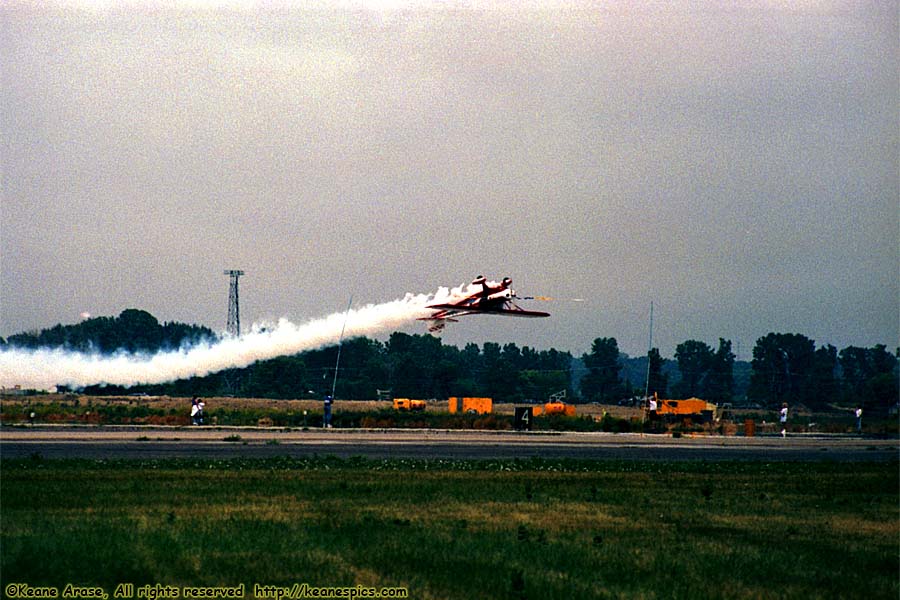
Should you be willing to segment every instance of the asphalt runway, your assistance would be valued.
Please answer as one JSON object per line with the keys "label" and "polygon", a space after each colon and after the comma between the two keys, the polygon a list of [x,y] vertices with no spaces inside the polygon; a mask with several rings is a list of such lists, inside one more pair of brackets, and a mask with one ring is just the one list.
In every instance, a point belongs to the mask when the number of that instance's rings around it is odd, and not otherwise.
{"label": "asphalt runway", "polygon": [[294,430],[248,427],[195,428],[137,427],[128,426],[78,427],[27,426],[0,428],[0,458],[11,459],[38,456],[47,459],[70,458],[111,459],[205,458],[326,457],[403,458],[480,460],[525,458],[657,461],[890,461],[900,459],[900,441],[836,435],[739,437],[705,436],[673,438],[669,435],[589,433],[497,432],[430,430]]}

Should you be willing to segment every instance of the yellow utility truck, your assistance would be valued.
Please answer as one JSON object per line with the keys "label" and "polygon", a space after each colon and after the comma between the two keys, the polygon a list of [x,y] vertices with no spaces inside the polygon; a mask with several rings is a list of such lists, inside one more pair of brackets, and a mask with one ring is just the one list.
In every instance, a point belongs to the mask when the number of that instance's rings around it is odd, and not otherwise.
{"label": "yellow utility truck", "polygon": [[716,416],[717,405],[698,398],[690,398],[681,400],[661,399],[657,400],[658,405],[657,410],[657,415],[661,418],[669,422],[696,423],[708,423],[713,421]]}

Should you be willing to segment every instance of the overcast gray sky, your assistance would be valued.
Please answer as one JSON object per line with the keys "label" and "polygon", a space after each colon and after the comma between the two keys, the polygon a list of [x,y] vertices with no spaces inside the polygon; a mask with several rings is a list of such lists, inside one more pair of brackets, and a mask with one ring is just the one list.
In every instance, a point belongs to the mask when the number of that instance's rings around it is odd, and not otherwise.
{"label": "overcast gray sky", "polygon": [[377,303],[467,282],[476,275],[511,276],[520,294],[549,295],[564,300],[527,306],[554,313],[542,321],[477,317],[448,327],[445,343],[497,341],[584,353],[596,337],[616,337],[623,352],[646,353],[650,301],[655,303],[654,344],[668,357],[681,341],[731,339],[746,360],[756,340],[770,331],[801,334],[838,346],[900,343],[900,158],[898,154],[898,8],[896,2],[537,2],[530,3],[428,2],[259,3],[247,2],[13,2],[0,7],[0,67],[2,71],[2,239],[0,245],[0,336],[81,320],[80,314],[115,315],[129,307],[145,309],[162,321],[181,321],[225,329],[229,283],[223,269],[241,269],[242,322],[281,317],[300,322],[343,310],[351,293],[355,304]]}

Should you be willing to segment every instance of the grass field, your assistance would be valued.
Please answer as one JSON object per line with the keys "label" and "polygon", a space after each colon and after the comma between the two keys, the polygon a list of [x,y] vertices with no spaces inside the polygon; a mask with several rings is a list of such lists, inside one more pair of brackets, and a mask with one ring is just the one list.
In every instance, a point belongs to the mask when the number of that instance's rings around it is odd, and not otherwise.
{"label": "grass field", "polygon": [[253,584],[335,586],[392,586],[408,588],[410,598],[898,598],[900,570],[900,487],[897,464],[780,463],[636,463],[532,460],[479,462],[338,460],[334,458],[201,461],[52,461],[37,458],[2,462],[0,572],[6,597],[11,583],[62,588],[68,583],[101,586],[111,599],[117,584],[192,586],[246,586],[246,597],[253,597]]}

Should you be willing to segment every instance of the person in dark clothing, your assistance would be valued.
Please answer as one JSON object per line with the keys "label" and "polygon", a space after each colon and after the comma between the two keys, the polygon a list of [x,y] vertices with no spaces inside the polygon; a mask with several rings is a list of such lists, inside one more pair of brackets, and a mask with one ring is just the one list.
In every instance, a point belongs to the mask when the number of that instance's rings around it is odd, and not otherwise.
{"label": "person in dark clothing", "polygon": [[324,400],[324,411],[323,428],[332,428],[331,420],[332,422],[332,406],[333,400],[331,395],[327,395]]}

